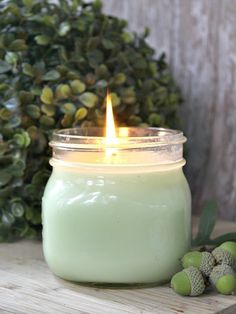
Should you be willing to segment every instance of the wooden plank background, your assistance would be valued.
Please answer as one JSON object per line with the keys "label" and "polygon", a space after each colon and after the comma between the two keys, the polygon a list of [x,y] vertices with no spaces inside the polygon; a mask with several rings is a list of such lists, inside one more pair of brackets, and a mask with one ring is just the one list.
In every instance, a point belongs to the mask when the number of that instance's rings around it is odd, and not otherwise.
{"label": "wooden plank background", "polygon": [[151,31],[149,42],[156,48],[157,56],[165,50],[174,76],[182,90],[185,101],[181,113],[185,123],[184,129],[188,139],[189,150],[187,172],[194,198],[194,205],[195,211],[200,209],[203,203],[210,198],[218,201],[221,217],[236,220],[236,0],[123,0],[104,0],[104,12],[128,19],[130,29],[141,33],[146,25]]}

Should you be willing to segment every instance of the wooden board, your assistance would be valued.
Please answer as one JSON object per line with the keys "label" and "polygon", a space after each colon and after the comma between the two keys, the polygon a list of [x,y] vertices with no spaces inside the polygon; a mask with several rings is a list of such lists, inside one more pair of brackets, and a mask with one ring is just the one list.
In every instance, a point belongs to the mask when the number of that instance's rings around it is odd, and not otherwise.
{"label": "wooden board", "polygon": [[165,51],[176,81],[182,90],[185,101],[183,106],[182,115],[184,123],[184,128],[188,138],[188,149],[187,172],[194,198],[194,209],[201,209],[204,202],[210,198],[219,201],[221,217],[232,219],[236,220],[236,101],[236,29],[235,25],[236,7],[236,0],[127,0],[106,0],[104,4],[104,11],[109,14],[122,17],[128,20],[130,29],[143,33],[145,25],[149,27],[151,32],[149,41],[156,50],[157,55]]}
{"label": "wooden board", "polygon": [[[41,243],[24,241],[22,242],[7,244],[0,244],[0,314],[7,314],[11,313],[18,314],[73,314],[84,313],[107,314],[138,313],[177,314],[181,313],[192,314],[214,314],[212,313],[232,314],[236,314],[236,296],[225,296],[217,294],[212,291],[205,295],[197,298],[181,297],[175,294],[168,286],[134,289],[117,289],[111,288],[101,289],[75,284],[59,279],[52,275],[44,261],[42,251]],[[218,224],[215,231],[215,235],[221,234],[222,232],[235,230],[235,223],[222,223]]]}

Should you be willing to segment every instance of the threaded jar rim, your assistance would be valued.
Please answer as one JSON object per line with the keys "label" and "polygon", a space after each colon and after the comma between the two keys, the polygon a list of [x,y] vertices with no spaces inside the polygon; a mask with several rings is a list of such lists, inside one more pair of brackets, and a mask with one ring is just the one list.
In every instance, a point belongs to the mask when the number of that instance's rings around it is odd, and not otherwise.
{"label": "threaded jar rim", "polygon": [[182,131],[170,129],[162,128],[154,128],[124,127],[117,128],[117,133],[121,134],[125,132],[129,132],[127,137],[118,136],[119,144],[107,144],[106,139],[104,135],[104,129],[97,127],[90,127],[88,128],[73,128],[58,130],[54,131],[52,139],[49,144],[52,148],[71,149],[96,150],[100,151],[109,148],[118,148],[119,150],[136,149],[148,147],[156,147],[166,145],[175,145],[182,144],[187,141],[185,136],[184,136]]}
{"label": "threaded jar rim", "polygon": [[183,157],[183,144],[186,140],[182,132],[176,130],[160,128],[139,128],[131,127],[129,128],[117,128],[118,137],[116,142],[108,142],[104,134],[104,129],[100,128],[76,128],[59,130],[54,132],[50,146],[53,147],[53,156],[49,163],[54,166],[77,167],[90,167],[98,169],[111,168],[111,171],[121,171],[126,168],[131,168],[145,169],[149,171],[155,168],[170,168],[181,167],[186,163]]}

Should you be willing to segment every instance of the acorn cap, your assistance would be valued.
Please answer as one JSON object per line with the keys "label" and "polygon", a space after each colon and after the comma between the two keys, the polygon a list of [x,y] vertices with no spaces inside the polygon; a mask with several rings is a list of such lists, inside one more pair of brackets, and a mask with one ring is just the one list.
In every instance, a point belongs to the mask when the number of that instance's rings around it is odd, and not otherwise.
{"label": "acorn cap", "polygon": [[214,267],[210,275],[210,280],[212,284],[216,285],[218,279],[223,276],[226,275],[234,275],[234,273],[233,268],[226,264],[222,264]]}
{"label": "acorn cap", "polygon": [[193,252],[190,252],[186,253],[182,259],[182,266],[185,268],[187,268],[191,266],[196,267],[206,276],[209,276],[215,264],[215,259],[211,253],[207,252],[191,251]]}
{"label": "acorn cap", "polygon": [[218,264],[225,264],[231,266],[234,264],[234,260],[233,256],[230,252],[226,250],[222,247],[217,247],[212,251],[212,255],[213,255],[215,259]]}
{"label": "acorn cap", "polygon": [[230,241],[228,241],[223,243],[218,247],[220,247],[227,251],[231,253],[231,254],[235,260],[236,262],[236,242]]}
{"label": "acorn cap", "polygon": [[175,292],[181,295],[187,296],[197,296],[203,293],[205,289],[205,286],[203,277],[200,271],[195,267],[189,267],[178,273],[174,275],[171,281],[171,286]]}
{"label": "acorn cap", "polygon": [[210,280],[216,288],[219,293],[226,294],[231,294],[236,291],[236,276],[233,270],[229,265],[225,264],[221,264],[214,267],[212,272],[210,275]]}
{"label": "acorn cap", "polygon": [[212,271],[214,267],[216,262],[214,257],[211,253],[207,252],[202,252],[202,257],[201,264],[199,268],[202,273],[206,276],[209,276]]}

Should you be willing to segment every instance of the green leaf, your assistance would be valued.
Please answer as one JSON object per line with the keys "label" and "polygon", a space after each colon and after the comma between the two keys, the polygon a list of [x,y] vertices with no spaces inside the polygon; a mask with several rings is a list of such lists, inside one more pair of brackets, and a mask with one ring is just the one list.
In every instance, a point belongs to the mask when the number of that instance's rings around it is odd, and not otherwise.
{"label": "green leaf", "polygon": [[48,116],[54,116],[56,111],[55,106],[45,104],[44,103],[41,107],[42,112],[46,114]]}
{"label": "green leaf", "polygon": [[46,127],[50,127],[54,126],[55,122],[56,121],[52,118],[48,116],[44,115],[40,117],[40,124]]}
{"label": "green leaf", "polygon": [[98,102],[98,97],[94,93],[88,92],[83,93],[80,97],[79,95],[79,99],[82,103],[82,104],[88,108],[92,108],[95,107]]}
{"label": "green leaf", "polygon": [[144,38],[148,37],[150,33],[150,29],[147,27],[145,27],[143,36]]}
{"label": "green leaf", "polygon": [[134,126],[138,126],[142,121],[140,117],[135,115],[131,115],[128,120],[129,125]]}
{"label": "green leaf", "polygon": [[3,143],[0,139],[0,156],[4,155],[7,151],[8,149],[8,144],[4,142]]}
{"label": "green leaf", "polygon": [[32,118],[34,119],[38,119],[40,116],[40,110],[38,106],[34,105],[28,105],[25,110],[28,115]]}
{"label": "green leaf", "polygon": [[61,84],[57,87],[56,92],[56,98],[61,99],[65,99],[69,97],[69,95],[70,97],[72,92],[70,86],[66,84]]}
{"label": "green leaf", "polygon": [[56,18],[55,15],[43,15],[43,18],[42,16],[41,21],[46,25],[51,27],[55,27],[54,26],[56,22]]}
{"label": "green leaf", "polygon": [[168,99],[168,103],[171,105],[177,105],[179,101],[179,95],[176,93],[170,93]]}
{"label": "green leaf", "polygon": [[104,79],[110,78],[109,77],[109,71],[106,65],[104,64],[100,64],[96,69],[96,74],[99,78]]}
{"label": "green leaf", "polygon": [[15,161],[12,166],[12,170],[15,172],[24,170],[25,168],[25,162],[23,160],[19,159]]}
{"label": "green leaf", "polygon": [[14,128],[18,127],[21,123],[22,120],[21,117],[17,116],[12,116],[11,118],[5,126],[7,128]]}
{"label": "green leaf", "polygon": [[[33,215],[31,219],[31,222],[36,225],[40,224],[41,222],[41,213],[37,211],[34,211]],[[33,233],[33,238],[36,236],[35,231],[36,230],[33,230],[34,234]],[[32,235],[31,236],[32,238]]]}
{"label": "green leaf", "polygon": [[7,186],[5,187],[0,189],[0,198],[5,199],[10,197],[12,193],[12,188],[11,186]]}
{"label": "green leaf", "polygon": [[30,144],[31,140],[29,135],[28,132],[23,131],[22,133],[23,133],[25,141],[25,147],[28,147]]}
{"label": "green leaf", "polygon": [[23,51],[27,50],[27,46],[24,40],[22,39],[17,39],[13,41],[8,48],[10,51],[14,51],[18,52],[19,51]]}
{"label": "green leaf", "polygon": [[0,92],[2,92],[8,90],[9,86],[8,84],[3,83],[1,84],[0,85]]}
{"label": "green leaf", "polygon": [[44,45],[42,46],[47,45],[50,43],[51,39],[49,36],[43,35],[39,35],[35,37],[35,41],[36,41],[38,45]]}
{"label": "green leaf", "polygon": [[208,241],[207,240],[205,244],[211,245],[218,246],[227,241],[232,241],[236,242],[236,232],[230,232],[232,233],[227,233],[220,236],[214,239]]}
{"label": "green leaf", "polygon": [[95,0],[92,2],[93,8],[95,11],[100,11],[102,8],[102,1],[100,0]]}
{"label": "green leaf", "polygon": [[75,115],[76,122],[77,121],[84,119],[87,115],[88,111],[86,108],[82,107],[78,109]]}
{"label": "green leaf", "polygon": [[114,48],[115,46],[113,41],[108,39],[102,39],[102,44],[105,49],[110,50]]}
{"label": "green leaf", "polygon": [[[21,90],[20,92],[19,99],[20,97],[20,102],[23,106],[24,105],[32,103],[33,99],[34,99],[34,95],[27,91]],[[14,107],[16,107],[18,103],[18,99],[15,97],[16,98],[11,98],[12,103],[12,105],[14,101]]]}
{"label": "green leaf", "polygon": [[133,88],[134,87],[130,87],[130,88],[125,89],[123,93],[122,94],[122,102],[123,102],[128,105],[131,105],[135,103],[136,101],[136,94]]}
{"label": "green leaf", "polygon": [[23,131],[20,133],[15,134],[13,138],[16,144],[20,147],[25,147],[29,146],[30,142],[30,138],[28,133],[24,131]]}
{"label": "green leaf", "polygon": [[60,74],[59,72],[55,70],[52,70],[48,72],[42,77],[44,79],[42,80],[49,81],[54,81],[60,78]]}
{"label": "green leaf", "polygon": [[70,84],[72,90],[74,94],[76,94],[84,92],[86,88],[86,85],[84,83],[79,80],[73,80]]}
{"label": "green leaf", "polygon": [[88,39],[87,46],[87,50],[90,51],[91,51],[97,48],[100,42],[100,38],[96,36],[97,37],[92,37]]}
{"label": "green leaf", "polygon": [[58,33],[59,33],[60,36],[65,36],[70,30],[70,24],[68,22],[64,22],[60,24]]}
{"label": "green leaf", "polygon": [[1,187],[7,184],[11,181],[12,177],[12,174],[5,171],[1,171],[0,174],[0,187]]}
{"label": "green leaf", "polygon": [[103,63],[104,59],[104,54],[101,50],[95,49],[94,50],[87,53],[87,55],[89,63],[90,66],[95,69],[99,66],[98,65]]}
{"label": "green leaf", "polygon": [[73,115],[66,113],[61,121],[61,124],[64,128],[68,128],[72,126],[73,119]]}
{"label": "green leaf", "polygon": [[18,61],[18,57],[17,53],[13,52],[7,52],[5,56],[5,58],[6,62],[12,65],[16,65],[17,61]]}
{"label": "green leaf", "polygon": [[48,87],[44,87],[42,91],[41,97],[40,98],[42,102],[49,105],[53,103],[53,94],[52,89]]}
{"label": "green leaf", "polygon": [[149,69],[152,75],[155,76],[158,74],[158,68],[156,62],[150,62],[149,65]]}
{"label": "green leaf", "polygon": [[11,65],[6,62],[2,60],[0,60],[0,74],[6,73],[7,72],[11,70]]}
{"label": "green leaf", "polygon": [[123,32],[125,33],[121,34],[121,37],[123,41],[127,44],[132,42],[134,38],[133,35],[127,32]]}
{"label": "green leaf", "polygon": [[33,177],[32,180],[32,184],[40,186],[40,185],[45,184],[46,184],[47,181],[50,175],[51,174],[47,171],[43,171],[39,170],[41,171],[36,172]]}
{"label": "green leaf", "polygon": [[212,201],[209,201],[205,207],[203,209],[201,214],[199,223],[198,228],[198,232],[196,237],[193,241],[193,245],[202,245],[208,242],[210,238],[210,236],[214,228],[216,222],[217,214],[217,206],[216,202]]}
{"label": "green leaf", "polygon": [[0,119],[8,121],[11,117],[12,116],[12,112],[9,110],[5,108],[1,108],[3,109],[0,109]]}
{"label": "green leaf", "polygon": [[33,86],[30,91],[31,91],[32,94],[36,96],[40,96],[42,92],[42,89],[41,88],[37,86]]}
{"label": "green leaf", "polygon": [[34,77],[35,73],[34,74],[34,69],[30,64],[26,63],[24,63],[23,66],[23,73],[28,76],[33,77]]}
{"label": "green leaf", "polygon": [[112,105],[114,107],[119,106],[121,101],[117,94],[115,93],[110,93]]}
{"label": "green leaf", "polygon": [[105,80],[101,80],[97,81],[95,86],[102,89],[106,88],[108,86],[108,82]]}
{"label": "green leaf", "polygon": [[123,73],[120,73],[116,74],[112,81],[112,83],[114,83],[116,85],[122,85],[126,80],[126,75]]}
{"label": "green leaf", "polygon": [[33,0],[23,0],[23,2],[26,7],[31,8],[33,5]]}
{"label": "green leaf", "polygon": [[161,115],[156,113],[151,113],[148,118],[148,122],[150,125],[151,126],[160,126],[162,121]]}
{"label": "green leaf", "polygon": [[137,58],[139,59],[135,60],[134,64],[134,68],[137,70],[145,70],[147,67],[147,61],[143,58]]}
{"label": "green leaf", "polygon": [[63,103],[62,109],[61,107],[62,112],[70,114],[74,114],[76,110],[76,108],[74,104],[72,103],[65,103],[64,105]]}
{"label": "green leaf", "polygon": [[11,206],[11,211],[14,216],[18,218],[23,216],[24,212],[24,206],[19,202],[14,202]]}
{"label": "green leaf", "polygon": [[67,75],[66,76],[68,80],[74,80],[79,78],[80,76],[77,72],[73,71],[68,71]]}
{"label": "green leaf", "polygon": [[5,212],[4,212],[2,216],[2,222],[5,226],[9,226],[14,223],[15,219],[14,217],[11,213]]}

